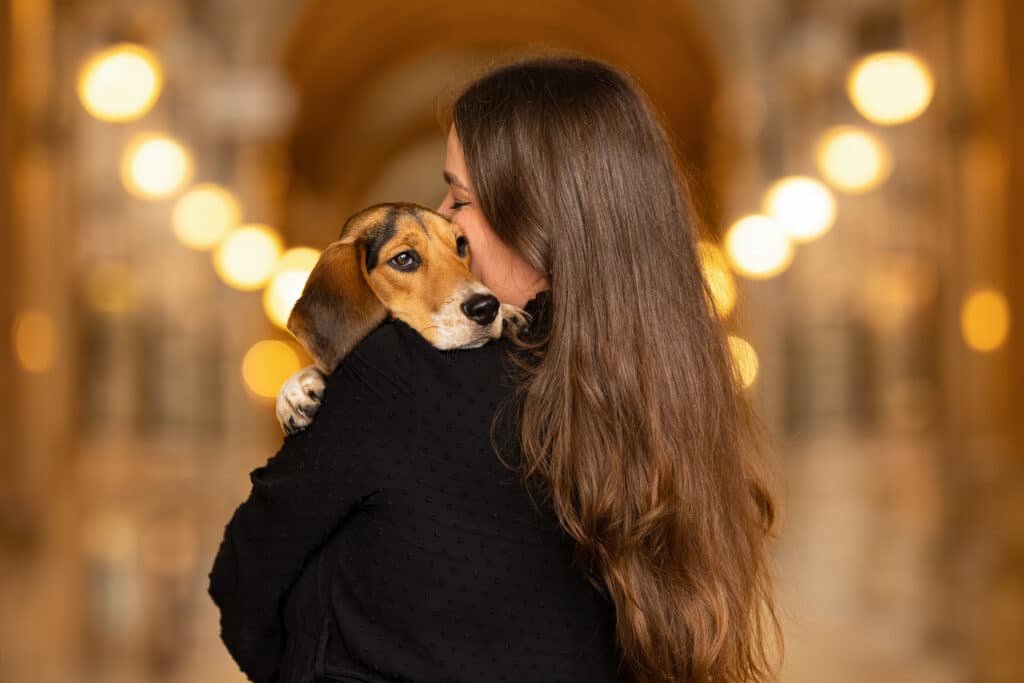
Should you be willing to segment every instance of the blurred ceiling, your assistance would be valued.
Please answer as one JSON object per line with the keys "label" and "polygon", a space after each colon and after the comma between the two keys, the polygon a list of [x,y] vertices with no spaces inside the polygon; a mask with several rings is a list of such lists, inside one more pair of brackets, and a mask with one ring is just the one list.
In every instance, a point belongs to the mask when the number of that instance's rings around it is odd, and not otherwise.
{"label": "blurred ceiling", "polygon": [[[492,61],[514,49],[566,48],[606,60],[627,70],[644,88],[665,119],[681,159],[691,170],[705,170],[709,156],[710,108],[716,85],[708,48],[695,19],[681,3],[646,0],[631,3],[535,0],[512,3],[487,3],[456,0],[440,5],[422,0],[391,2],[311,0],[299,14],[285,49],[284,66],[296,85],[299,108],[287,151],[287,201],[282,223],[289,241],[319,243],[333,238],[342,219],[361,206],[386,199],[409,199],[433,204],[443,195],[441,177],[445,139],[437,121],[438,101]],[[422,168],[433,157],[432,169]]]}

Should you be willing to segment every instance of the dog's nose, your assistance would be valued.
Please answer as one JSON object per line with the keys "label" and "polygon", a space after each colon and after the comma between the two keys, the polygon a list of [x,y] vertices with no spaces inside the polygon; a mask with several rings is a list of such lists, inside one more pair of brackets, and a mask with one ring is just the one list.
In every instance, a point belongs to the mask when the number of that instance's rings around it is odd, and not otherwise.
{"label": "dog's nose", "polygon": [[472,296],[463,303],[460,307],[467,317],[483,326],[491,323],[495,318],[501,304],[495,296],[488,294],[477,294]]}

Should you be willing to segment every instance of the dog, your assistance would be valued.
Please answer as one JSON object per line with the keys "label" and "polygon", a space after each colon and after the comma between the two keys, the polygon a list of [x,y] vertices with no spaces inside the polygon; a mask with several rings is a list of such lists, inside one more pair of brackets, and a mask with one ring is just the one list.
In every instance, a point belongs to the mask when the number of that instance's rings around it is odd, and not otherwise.
{"label": "dog", "polygon": [[378,204],[357,212],[345,222],[338,240],[329,245],[313,268],[287,322],[287,328],[310,354],[315,364],[297,372],[282,385],[276,404],[276,416],[287,435],[308,427],[321,401],[325,380],[356,344],[389,317],[401,319],[439,350],[476,348],[502,336],[505,324],[521,327],[529,321],[529,313],[516,306],[503,303],[471,273],[469,243],[459,226],[433,210],[419,204],[400,202]]}

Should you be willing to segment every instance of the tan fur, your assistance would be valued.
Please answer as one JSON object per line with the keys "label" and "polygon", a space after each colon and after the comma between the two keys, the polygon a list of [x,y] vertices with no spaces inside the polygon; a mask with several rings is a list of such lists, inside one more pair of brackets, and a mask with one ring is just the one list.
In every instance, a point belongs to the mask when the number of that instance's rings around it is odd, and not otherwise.
{"label": "tan fur", "polygon": [[[288,320],[288,329],[302,342],[322,371],[329,374],[350,350],[389,315],[402,320],[439,349],[474,348],[501,336],[504,317],[514,324],[522,324],[522,309],[502,304],[493,322],[484,326],[469,318],[460,307],[473,295],[494,295],[471,273],[469,252],[459,257],[457,241],[462,234],[460,227],[430,209],[414,204],[397,203],[372,206],[352,216],[343,227],[339,240],[329,245],[314,268]],[[420,264],[414,271],[402,272],[388,262],[405,251],[418,253]],[[376,264],[368,269],[367,260],[377,246]],[[389,217],[393,217],[393,234],[387,238]]]}

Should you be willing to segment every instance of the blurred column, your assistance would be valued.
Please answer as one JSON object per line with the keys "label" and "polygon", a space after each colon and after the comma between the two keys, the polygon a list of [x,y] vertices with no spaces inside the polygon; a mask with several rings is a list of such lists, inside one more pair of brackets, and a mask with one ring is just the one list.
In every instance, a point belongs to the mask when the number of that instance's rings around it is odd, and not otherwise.
{"label": "blurred column", "polygon": [[3,397],[7,424],[4,463],[4,487],[11,505],[5,506],[5,519],[20,529],[43,521],[59,481],[58,468],[68,449],[68,424],[70,408],[70,325],[67,302],[67,278],[70,237],[69,215],[55,199],[64,189],[58,123],[53,115],[51,2],[36,0],[13,0],[3,3],[9,62],[5,60],[4,167],[3,275],[4,365]]}
{"label": "blurred column", "polygon": [[[11,333],[13,317],[11,231],[10,227],[13,215],[10,181],[13,114],[10,106],[0,106],[0,332],[0,405],[11,405],[13,398],[12,386],[13,378],[13,350]],[[13,64],[11,46],[10,4],[8,0],[0,0],[0,102],[10,102],[11,89],[10,74]],[[13,458],[9,442],[0,452],[0,544],[4,544],[4,539],[9,533],[7,511],[12,502]],[[13,420],[9,411],[0,411],[0,433],[7,434],[9,440],[14,438]]]}
{"label": "blurred column", "polygon": [[[989,3],[969,3],[964,6],[961,61],[969,67],[962,73],[966,83],[974,85],[974,107],[967,108],[970,136],[965,142],[965,160],[969,161],[972,151],[985,150],[994,144],[998,152],[990,156],[993,193],[981,201],[992,201],[983,213],[971,212],[965,236],[972,240],[986,233],[993,234],[988,249],[977,262],[978,275],[1005,294],[1010,313],[1010,333],[1001,348],[987,354],[975,354],[964,370],[992,385],[996,400],[992,413],[977,418],[968,435],[976,446],[967,453],[981,461],[978,467],[984,474],[973,480],[985,486],[975,504],[991,542],[983,570],[983,590],[974,650],[980,681],[999,683],[1024,680],[1024,470],[1024,339],[1021,334],[1024,318],[1024,95],[1024,8],[1018,0],[1003,0]],[[962,165],[969,199],[979,180],[967,175],[977,170],[969,164]],[[984,74],[969,70],[971,65],[986,69]]]}
{"label": "blurred column", "polygon": [[3,262],[0,272],[4,375],[2,385],[4,432],[0,519],[3,564],[0,568],[0,599],[5,615],[0,622],[0,642],[4,643],[0,675],[5,680],[68,681],[67,665],[77,644],[73,636],[78,599],[75,584],[75,549],[68,546],[67,515],[63,514],[72,499],[68,475],[72,395],[71,380],[74,376],[73,327],[68,303],[70,259],[74,233],[67,204],[58,200],[67,192],[67,158],[58,104],[62,95],[55,87],[54,3],[50,0],[6,0],[0,3],[3,26],[3,102],[2,211]]}
{"label": "blurred column", "polygon": [[[1008,17],[1004,23],[1008,31],[1007,43],[1008,73],[1016,75],[1007,92],[1011,108],[1011,119],[1016,125],[1010,130],[1010,147],[1011,161],[1008,180],[1010,189],[1007,230],[1009,265],[1007,279],[1012,320],[1009,344],[1011,355],[1010,383],[1011,387],[1011,413],[1016,419],[1011,418],[1011,450],[1017,470],[1017,482],[1021,482],[1024,459],[1024,373],[1024,271],[1024,169],[1024,90],[1021,86],[1024,79],[1024,6],[1019,2],[1006,0]],[[1020,549],[1024,542],[1022,535],[1023,529],[1018,529],[1017,543],[1018,559],[1022,557]],[[1024,523],[1024,510],[1018,509],[1015,516],[1019,523]],[[1024,576],[1024,566],[1018,565],[1018,575]]]}
{"label": "blurred column", "polygon": [[[956,511],[944,524],[944,560],[940,569],[954,588],[937,607],[945,614],[943,633],[964,643],[976,681],[999,683],[1024,680],[1024,466],[1024,381],[1020,332],[1024,293],[1022,221],[1024,214],[1024,146],[1021,136],[1024,98],[1020,91],[1024,56],[1024,10],[1016,0],[992,2],[945,2],[946,45],[940,80],[948,85],[943,97],[946,131],[951,141],[945,207],[951,221],[949,252],[944,255],[951,275],[946,288],[944,364],[946,370],[945,421],[948,432],[944,463],[950,509]],[[981,286],[1003,293],[1010,308],[1010,334],[999,347],[984,352],[970,348],[961,332],[963,302]]]}

